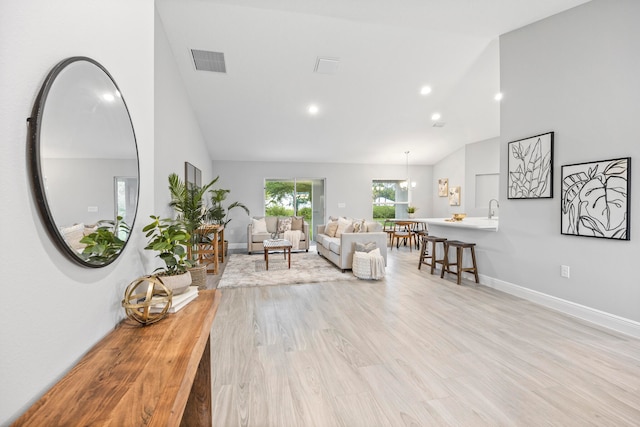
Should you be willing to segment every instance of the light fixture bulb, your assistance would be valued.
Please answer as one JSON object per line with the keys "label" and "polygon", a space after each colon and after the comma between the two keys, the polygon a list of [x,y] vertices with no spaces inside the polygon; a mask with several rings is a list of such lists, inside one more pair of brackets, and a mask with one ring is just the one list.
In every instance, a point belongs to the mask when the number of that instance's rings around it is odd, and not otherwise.
{"label": "light fixture bulb", "polygon": [[420,91],[420,94],[424,96],[430,94],[432,90],[430,86],[423,86]]}
{"label": "light fixture bulb", "polygon": [[317,105],[313,104],[309,106],[308,109],[309,114],[314,115],[316,115],[319,111],[319,109]]}
{"label": "light fixture bulb", "polygon": [[435,121],[439,120],[441,118],[441,114],[439,113],[434,113],[431,117],[432,120]]}

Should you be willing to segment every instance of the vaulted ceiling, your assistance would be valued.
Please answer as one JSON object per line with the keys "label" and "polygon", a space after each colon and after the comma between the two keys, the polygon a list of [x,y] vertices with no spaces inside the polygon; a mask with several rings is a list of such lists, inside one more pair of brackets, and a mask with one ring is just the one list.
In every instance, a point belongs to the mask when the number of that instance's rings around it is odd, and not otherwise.
{"label": "vaulted ceiling", "polygon": [[[216,160],[227,160],[393,164],[404,164],[408,150],[412,164],[433,164],[466,144],[499,136],[500,103],[493,98],[500,90],[499,65],[499,35],[586,2],[581,0],[178,0],[157,0],[156,5],[191,103],[206,141]],[[191,49],[224,53],[226,73],[196,70]],[[331,59],[335,69],[330,74],[313,72],[319,57]],[[432,89],[428,95],[419,94],[424,85]],[[313,103],[319,111],[312,115],[308,110]],[[441,114],[439,119],[431,120],[434,113]],[[509,94],[505,92],[503,102],[508,102]]]}

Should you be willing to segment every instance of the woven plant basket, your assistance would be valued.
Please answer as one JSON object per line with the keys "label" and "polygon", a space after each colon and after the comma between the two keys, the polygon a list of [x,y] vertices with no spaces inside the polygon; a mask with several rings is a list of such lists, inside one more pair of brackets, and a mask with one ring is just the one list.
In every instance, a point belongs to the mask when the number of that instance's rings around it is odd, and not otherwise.
{"label": "woven plant basket", "polygon": [[190,271],[192,279],[192,286],[198,286],[198,290],[202,290],[206,289],[207,269],[206,264],[200,264],[188,269]]}

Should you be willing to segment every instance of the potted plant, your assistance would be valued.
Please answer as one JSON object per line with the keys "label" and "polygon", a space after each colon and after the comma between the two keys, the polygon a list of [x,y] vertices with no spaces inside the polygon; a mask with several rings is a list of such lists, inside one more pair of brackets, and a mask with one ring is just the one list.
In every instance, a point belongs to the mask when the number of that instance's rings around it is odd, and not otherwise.
{"label": "potted plant", "polygon": [[166,287],[172,290],[174,294],[178,294],[187,290],[191,283],[191,276],[188,270],[193,264],[187,259],[187,253],[186,248],[190,243],[190,235],[181,221],[170,219],[162,219],[157,216],[151,215],[152,222],[143,227],[143,231],[148,239],[148,244],[144,249],[158,252],[157,256],[165,263],[165,267],[160,267],[153,271],[161,271],[154,275],[160,279]]}
{"label": "potted plant", "polygon": [[[124,247],[125,241],[130,231],[130,227],[122,220],[122,216],[117,216],[116,221],[108,220],[101,220],[97,222],[98,227],[95,231],[83,237],[79,242],[86,245],[81,255],[87,262],[99,265],[106,264],[115,259]],[[125,240],[120,237],[123,236]]]}
{"label": "potted plant", "polygon": [[206,222],[207,208],[207,202],[205,196],[210,187],[217,182],[218,177],[202,187],[192,184],[188,185],[179,178],[177,174],[173,173],[168,177],[171,200],[169,204],[177,213],[177,219],[183,223],[187,231],[191,237],[191,241],[188,250],[188,257],[194,265],[197,261],[197,252],[201,237],[196,231]]}
{"label": "potted plant", "polygon": [[410,205],[407,207],[407,211],[409,218],[414,218],[415,214],[415,213],[417,210],[418,209],[414,206]]}
{"label": "potted plant", "polygon": [[[206,215],[206,219],[214,224],[225,226],[230,222],[229,213],[232,209],[239,208],[243,209],[247,215],[251,215],[249,209],[242,203],[237,201],[229,204],[225,207],[224,203],[231,190],[225,189],[214,189],[209,190],[211,202],[211,205],[207,211]],[[225,256],[227,255],[228,242],[225,240],[223,249]]]}

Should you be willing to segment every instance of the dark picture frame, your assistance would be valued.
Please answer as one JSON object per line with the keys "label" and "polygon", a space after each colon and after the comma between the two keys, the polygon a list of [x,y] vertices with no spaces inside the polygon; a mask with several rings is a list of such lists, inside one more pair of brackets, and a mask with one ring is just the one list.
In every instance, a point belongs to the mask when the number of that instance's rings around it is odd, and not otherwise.
{"label": "dark picture frame", "polygon": [[554,131],[514,141],[508,143],[508,154],[507,199],[532,199],[553,198],[553,157]]}
{"label": "dark picture frame", "polygon": [[194,185],[201,188],[202,182],[201,184],[202,178],[201,170],[190,163],[185,161],[185,183],[188,189],[189,188]]}
{"label": "dark picture frame", "polygon": [[630,205],[631,157],[613,159],[566,165],[561,166],[562,187],[561,192],[561,234],[621,240],[630,240]]}

